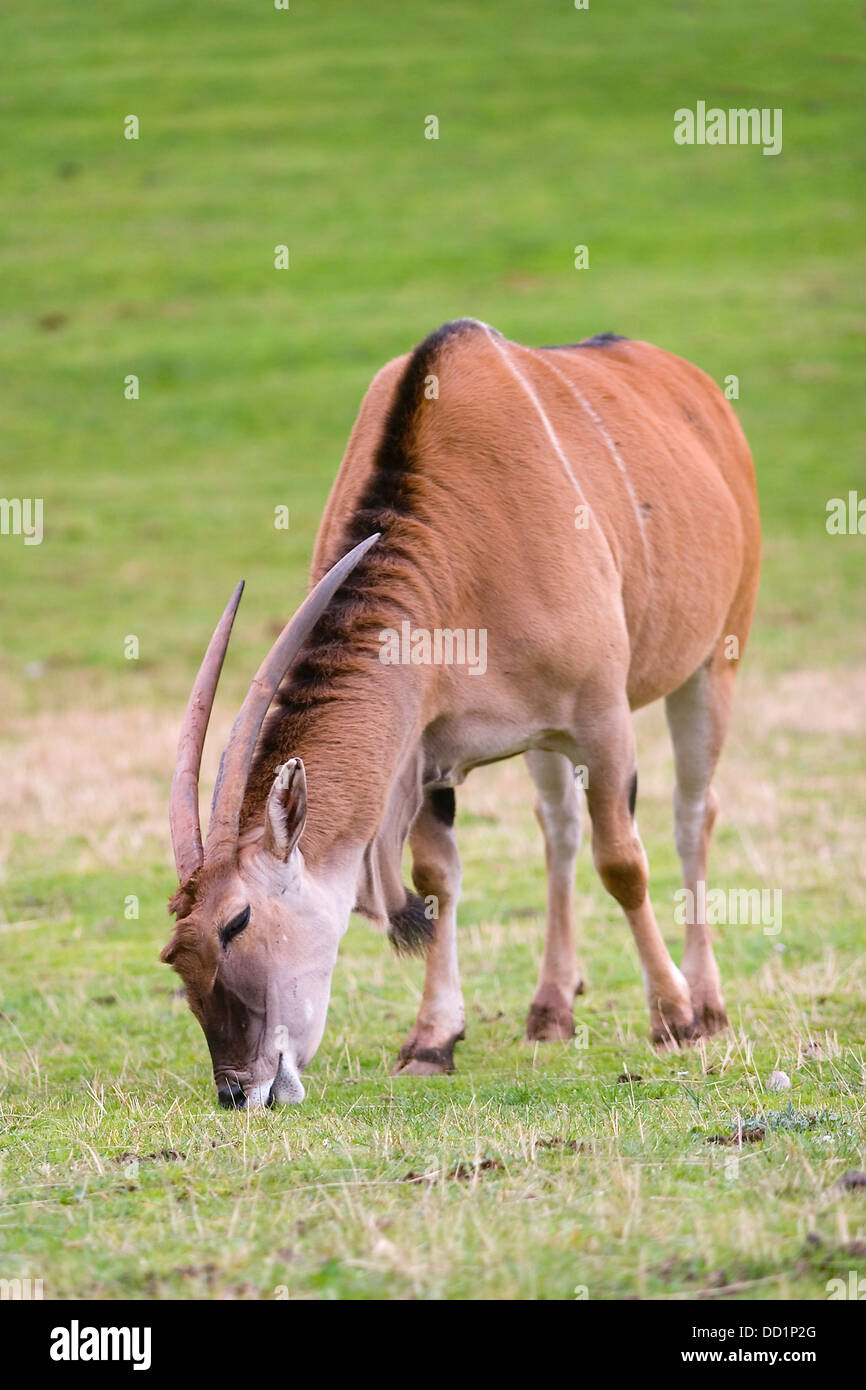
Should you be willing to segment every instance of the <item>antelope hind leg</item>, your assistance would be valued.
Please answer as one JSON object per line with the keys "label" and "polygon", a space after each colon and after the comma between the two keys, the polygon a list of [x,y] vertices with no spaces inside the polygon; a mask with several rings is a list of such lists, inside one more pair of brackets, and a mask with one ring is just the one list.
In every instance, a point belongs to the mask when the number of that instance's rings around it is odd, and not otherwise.
{"label": "antelope hind leg", "polygon": [[722,654],[696,672],[689,681],[666,698],[666,713],[674,751],[676,778],[674,805],[676,844],[682,867],[683,883],[693,910],[686,926],[683,972],[689,983],[697,1023],[702,1034],[713,1034],[729,1026],[722,994],[720,975],[713,951],[711,932],[706,920],[706,894],[697,890],[700,882],[706,886],[708,850],[719,803],[711,782],[730,718],[735,670]]}
{"label": "antelope hind leg", "polygon": [[593,860],[603,884],[623,909],[638,950],[649,1009],[652,1041],[661,1047],[690,1041],[697,1032],[688,982],[672,960],[659,929],[648,895],[648,866],[634,816],[637,788],[634,736],[628,706],[623,702],[618,709],[614,708],[603,731],[596,731],[584,760],[588,768],[587,796],[592,825]]}

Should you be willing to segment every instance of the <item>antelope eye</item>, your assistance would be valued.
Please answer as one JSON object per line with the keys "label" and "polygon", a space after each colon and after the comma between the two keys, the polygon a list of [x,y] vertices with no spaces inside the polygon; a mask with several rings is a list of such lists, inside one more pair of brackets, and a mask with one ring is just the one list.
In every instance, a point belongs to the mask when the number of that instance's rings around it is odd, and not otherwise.
{"label": "antelope eye", "polygon": [[243,910],[232,918],[219,929],[219,939],[224,947],[248,925],[251,913],[251,909],[248,904]]}

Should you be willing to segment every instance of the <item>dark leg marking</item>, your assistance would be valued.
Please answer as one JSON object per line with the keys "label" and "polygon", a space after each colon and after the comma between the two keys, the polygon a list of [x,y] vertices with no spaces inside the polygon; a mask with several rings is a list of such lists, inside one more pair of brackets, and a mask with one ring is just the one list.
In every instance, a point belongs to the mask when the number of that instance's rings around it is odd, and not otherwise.
{"label": "dark leg marking", "polygon": [[454,1050],[456,1043],[465,1037],[465,1032],[459,1032],[442,1047],[432,1048],[417,1047],[410,1043],[403,1046],[400,1050],[398,1057],[398,1066],[413,1061],[429,1064],[443,1071],[450,1072],[455,1071],[454,1056]]}
{"label": "dark leg marking", "polygon": [[429,794],[430,807],[433,813],[440,822],[449,827],[453,826],[456,812],[456,798],[453,788],[447,787],[436,787]]}

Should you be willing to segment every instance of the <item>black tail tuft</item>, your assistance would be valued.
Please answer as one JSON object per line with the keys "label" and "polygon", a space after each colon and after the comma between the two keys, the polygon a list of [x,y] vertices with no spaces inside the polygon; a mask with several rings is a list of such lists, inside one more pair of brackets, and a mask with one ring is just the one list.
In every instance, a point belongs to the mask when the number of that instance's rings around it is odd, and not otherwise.
{"label": "black tail tuft", "polygon": [[389,939],[397,954],[423,955],[431,944],[435,933],[434,923],[425,911],[425,902],[418,894],[407,890],[406,901],[402,907],[389,914]]}

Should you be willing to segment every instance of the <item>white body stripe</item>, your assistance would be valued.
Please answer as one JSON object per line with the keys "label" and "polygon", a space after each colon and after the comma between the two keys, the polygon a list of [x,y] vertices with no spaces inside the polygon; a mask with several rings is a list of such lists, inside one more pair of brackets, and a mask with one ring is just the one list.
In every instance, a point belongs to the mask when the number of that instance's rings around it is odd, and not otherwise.
{"label": "white body stripe", "polygon": [[648,577],[651,573],[651,560],[646,535],[644,518],[633,486],[624,462],[601,417],[579,389],[555,364],[545,357],[537,356],[536,350],[526,348],[534,356],[566,385],[599,433],[611,457],[616,464],[623,478],[638,526],[641,538]]}
{"label": "white body stripe", "polygon": [[484,324],[485,331],[510,372],[518,382],[532,403],[540,418],[553,447],[566,473],[582,503],[591,509],[574,473],[570,463],[551,424],[550,420],[533,388],[513,362],[505,346],[506,340],[497,335],[488,325]]}

